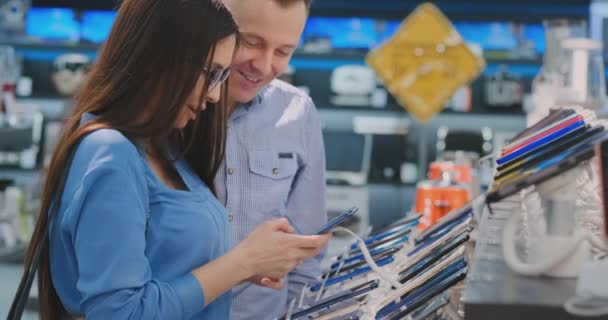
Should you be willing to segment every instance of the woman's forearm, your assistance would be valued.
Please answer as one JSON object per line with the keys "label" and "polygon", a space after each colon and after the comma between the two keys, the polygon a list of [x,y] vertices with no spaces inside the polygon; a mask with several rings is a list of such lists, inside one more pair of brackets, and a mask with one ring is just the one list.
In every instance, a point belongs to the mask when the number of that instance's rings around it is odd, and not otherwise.
{"label": "woman's forearm", "polygon": [[243,257],[238,251],[233,249],[228,252],[224,255],[192,271],[192,273],[199,283],[203,290],[206,306],[210,303],[233,287],[250,278],[254,275],[243,265]]}

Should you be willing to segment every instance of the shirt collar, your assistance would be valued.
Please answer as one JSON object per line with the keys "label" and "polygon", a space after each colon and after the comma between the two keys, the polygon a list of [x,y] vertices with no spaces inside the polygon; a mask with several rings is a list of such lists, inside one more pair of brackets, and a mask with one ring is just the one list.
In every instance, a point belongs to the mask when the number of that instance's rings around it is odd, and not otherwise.
{"label": "shirt collar", "polygon": [[257,103],[257,104],[261,104],[262,103],[263,97],[262,93],[265,89],[264,87],[251,101],[241,104],[246,108],[244,109],[249,110],[250,107]]}

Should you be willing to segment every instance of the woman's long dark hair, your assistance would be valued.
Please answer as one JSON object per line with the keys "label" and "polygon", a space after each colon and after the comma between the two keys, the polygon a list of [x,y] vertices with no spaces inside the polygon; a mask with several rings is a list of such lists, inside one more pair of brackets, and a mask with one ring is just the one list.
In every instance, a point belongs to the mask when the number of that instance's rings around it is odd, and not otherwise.
{"label": "woman's long dark hair", "polygon": [[[42,255],[38,271],[39,304],[41,320],[62,319],[68,316],[52,283],[48,241],[42,238],[42,232],[48,223],[47,214],[62,174],[66,169],[66,160],[80,138],[90,132],[100,128],[112,128],[120,131],[132,141],[145,140],[157,148],[162,141],[173,140],[181,152],[193,165],[197,173],[209,187],[213,189],[213,180],[223,157],[225,140],[226,110],[225,106],[210,106],[182,133],[173,128],[180,113],[194,89],[204,67],[210,68],[210,61],[218,42],[239,32],[231,13],[218,0],[124,0],[119,8],[117,17],[109,36],[75,101],[75,108],[52,157],[43,190],[41,208],[25,261],[25,270],[31,265],[35,246],[42,245]],[[80,127],[80,120],[84,113],[96,114],[97,118]],[[203,92],[199,100],[203,103],[207,92]],[[222,94],[225,102],[226,91],[224,87]],[[169,162],[165,155],[164,161]]]}

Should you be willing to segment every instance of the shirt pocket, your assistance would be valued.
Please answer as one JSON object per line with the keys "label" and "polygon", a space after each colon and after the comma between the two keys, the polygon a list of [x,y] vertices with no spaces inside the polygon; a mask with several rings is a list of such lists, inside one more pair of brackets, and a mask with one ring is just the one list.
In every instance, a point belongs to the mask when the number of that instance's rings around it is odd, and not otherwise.
{"label": "shirt pocket", "polygon": [[298,170],[298,164],[295,153],[279,151],[248,151],[248,159],[249,169],[252,174],[251,186],[255,199],[250,199],[259,204],[261,211],[266,214],[273,212],[276,213],[284,211],[294,178]]}

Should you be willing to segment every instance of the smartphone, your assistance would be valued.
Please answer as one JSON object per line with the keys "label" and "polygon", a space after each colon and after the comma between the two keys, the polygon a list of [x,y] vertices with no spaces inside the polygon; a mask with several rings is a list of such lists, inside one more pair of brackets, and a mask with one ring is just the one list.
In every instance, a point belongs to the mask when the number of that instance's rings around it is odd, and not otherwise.
{"label": "smartphone", "polygon": [[417,214],[411,214],[411,213],[406,216],[394,222],[387,226],[381,228],[377,230],[372,230],[371,236],[375,236],[387,232],[391,230],[398,229],[403,226],[417,224],[423,215],[419,213]]}
{"label": "smartphone", "polygon": [[600,134],[595,136],[584,143],[578,145],[566,151],[556,155],[542,162],[510,179],[492,187],[486,198],[486,203],[493,203],[510,196],[525,188],[548,180],[566,171],[575,167],[581,162],[592,158],[595,153],[595,144],[605,140],[608,135],[605,131]]}
{"label": "smartphone", "polygon": [[463,217],[473,213],[472,205],[470,202],[462,207],[454,210],[450,212],[446,215],[438,220],[437,223],[421,232],[415,236],[416,243],[418,243],[435,233],[439,230],[456,221]]}
{"label": "smartphone", "polygon": [[[367,263],[363,256],[359,258],[354,260],[344,261],[344,263],[335,263],[331,265],[331,270],[323,275],[322,278],[331,277],[337,274],[345,272],[362,266]],[[376,261],[386,257],[386,256],[390,256],[398,252],[402,248],[393,247],[374,253],[370,252],[370,255],[374,261]]]}
{"label": "smartphone", "polygon": [[[567,149],[562,149],[558,151],[550,153],[545,153],[544,151],[553,146],[551,145],[559,144],[572,137],[576,137],[585,132],[574,133],[568,136],[561,139],[556,140],[540,148],[527,152],[531,155],[529,157],[533,159],[535,155],[542,158],[537,159],[537,161],[526,162],[530,159],[523,159],[525,160],[514,162],[516,163],[509,162],[506,164],[512,164],[516,165],[507,170],[501,171],[499,175],[494,178],[494,184],[500,184],[516,175],[520,172],[530,168],[539,163],[561,152],[567,151]],[[573,143],[569,144],[568,148],[575,147],[579,144],[585,141],[584,139],[577,142],[579,143]],[[586,130],[586,129],[580,128]]]}
{"label": "smartphone", "polygon": [[421,295],[417,297],[403,302],[401,306],[395,309],[392,314],[387,315],[389,320],[395,320],[402,319],[419,308],[432,299],[433,299],[453,286],[459,283],[466,278],[466,270],[461,271],[453,274],[443,281],[439,283],[436,287],[432,288]]}
{"label": "smartphone", "polygon": [[512,152],[532,142],[536,141],[549,135],[557,131],[565,128],[579,121],[585,121],[584,117],[580,115],[575,114],[562,120],[552,124],[546,127],[534,134],[529,137],[519,140],[503,148],[501,153],[504,155]]}
{"label": "smartphone", "polygon": [[577,129],[571,133],[567,135],[561,139],[558,139],[537,148],[529,150],[506,162],[497,166],[497,171],[501,171],[527,158],[554,146],[576,138],[585,135],[588,131],[593,131],[591,125],[586,125],[581,128]]}
{"label": "smartphone", "polygon": [[[383,319],[404,307],[406,307],[413,302],[423,300],[424,297],[432,293],[439,294],[446,289],[439,291],[440,288],[443,288],[442,284],[460,276],[460,274],[464,273],[467,266],[466,259],[462,257],[446,268],[436,274],[430,279],[401,297],[400,302],[391,302],[380,309],[376,314],[376,319]],[[424,300],[425,302],[429,300]]]}
{"label": "smartphone", "polygon": [[497,165],[501,165],[525,153],[537,148],[542,147],[555,140],[563,138],[569,134],[574,132],[578,129],[585,126],[585,121],[577,121],[577,122],[557,131],[554,132],[542,138],[524,146],[521,148],[513,151],[496,160]]}
{"label": "smartphone", "polygon": [[[414,222],[416,223],[401,225],[403,226],[396,227],[380,234],[371,237],[363,241],[368,248],[375,243],[382,241],[390,237],[393,239],[410,233],[413,229],[413,227],[417,225],[418,221]],[[349,249],[354,250],[358,248],[358,243],[353,243]]]}
{"label": "smartphone", "polygon": [[548,115],[535,124],[526,129],[511,139],[512,143],[516,141],[524,138],[531,135],[554,123],[573,114],[577,114],[574,110],[568,109],[560,109],[551,111]]}
{"label": "smartphone", "polygon": [[[447,305],[450,301],[450,297],[448,292],[444,292],[438,297],[433,299],[423,306],[417,309],[421,310],[413,310],[412,320],[423,320],[428,319],[440,309]],[[390,320],[395,319],[395,320],[404,318],[401,316],[399,317],[395,317]]]}
{"label": "smartphone", "polygon": [[[400,250],[403,246],[403,244],[407,242],[409,238],[406,236],[389,242],[388,242],[369,251],[370,255],[373,256],[379,254],[388,250],[395,249]],[[349,252],[348,258],[344,258],[338,261],[331,266],[334,268],[344,261],[345,264],[351,263],[355,261],[364,259],[364,257],[360,250],[354,250]]]}
{"label": "smartphone", "polygon": [[330,221],[314,234],[319,235],[324,234],[329,232],[346,221],[359,211],[358,207],[354,207],[349,210],[343,213]]}
{"label": "smartphone", "polygon": [[468,241],[469,237],[468,233],[464,233],[450,241],[444,245],[434,250],[426,257],[415,265],[399,273],[400,278],[398,282],[404,283],[412,279],[422,273],[428,268],[458,248],[467,241]]}
{"label": "smartphone", "polygon": [[473,214],[471,210],[462,215],[459,215],[453,219],[449,220],[442,224],[440,228],[435,228],[432,232],[427,234],[419,239],[415,240],[415,244],[418,245],[427,241],[441,237],[444,234],[448,232],[454,227],[461,224],[466,222],[468,220],[473,218]]}
{"label": "smartphone", "polygon": [[608,139],[598,142],[595,146],[595,153],[597,157],[598,161],[598,169],[600,181],[600,186],[601,210],[603,211],[604,221],[604,233],[607,239],[608,237],[608,173]]}
{"label": "smartphone", "polygon": [[[346,274],[334,277],[329,278],[322,283],[312,286],[310,290],[313,292],[317,292],[323,288],[347,281],[359,276],[364,275],[372,271],[372,269],[369,265],[361,268],[356,269]],[[379,260],[375,262],[379,268],[380,267],[387,265],[393,262],[394,260],[393,256],[389,256]]]}
{"label": "smartphone", "polygon": [[599,127],[594,127],[576,134],[573,134],[564,139],[560,139],[535,152],[530,152],[520,157],[497,168],[497,171],[494,180],[500,179],[505,176],[514,172],[526,166],[534,164],[551,156],[559,152],[562,152],[595,135],[605,130],[603,126],[597,126]]}
{"label": "smartphone", "polygon": [[[313,305],[303,310],[300,310],[292,314],[291,319],[298,319],[312,314],[313,313],[329,308],[339,303],[344,303],[349,300],[356,298],[371,291],[375,289],[379,286],[379,280],[374,280],[366,283],[358,287],[323,299],[317,302]],[[280,319],[286,319],[284,317]]]}
{"label": "smartphone", "polygon": [[[397,245],[401,246],[409,240],[409,234],[401,235],[403,234],[399,234],[392,236],[388,237],[382,240],[371,244],[367,246],[368,250],[372,250],[381,249],[388,247],[392,247]],[[354,249],[351,249],[348,254],[350,256],[362,253],[358,246]]]}

